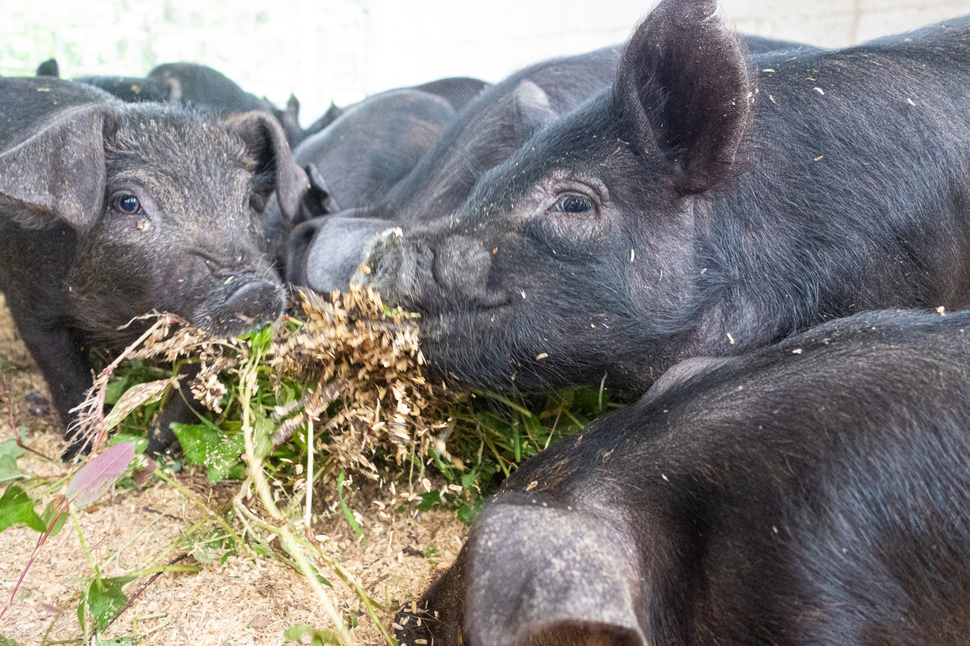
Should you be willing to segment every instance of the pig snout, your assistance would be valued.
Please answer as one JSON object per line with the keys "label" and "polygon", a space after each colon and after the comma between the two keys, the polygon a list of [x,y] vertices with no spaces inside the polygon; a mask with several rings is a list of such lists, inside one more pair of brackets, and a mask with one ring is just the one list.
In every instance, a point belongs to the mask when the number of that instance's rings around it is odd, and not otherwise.
{"label": "pig snout", "polygon": [[402,289],[406,287],[406,276],[402,276],[404,254],[402,246],[402,230],[395,227],[379,233],[366,244],[362,256],[363,262],[352,277],[352,282],[370,287],[379,293],[387,304],[394,306],[405,306]]}
{"label": "pig snout", "polygon": [[505,292],[488,286],[492,268],[492,255],[480,241],[461,235],[454,235],[424,244],[414,244],[397,228],[382,233],[373,240],[364,265],[355,276],[354,281],[373,287],[389,305],[426,312],[437,312],[443,308],[453,309],[457,303],[460,309],[485,309],[502,305],[509,301]]}
{"label": "pig snout", "polygon": [[369,252],[370,246],[377,235],[394,227],[393,222],[378,219],[329,216],[311,220],[300,225],[294,230],[289,242],[287,256],[287,280],[297,285],[305,285],[319,293],[328,293],[334,291],[347,291],[352,278]]}
{"label": "pig snout", "polygon": [[210,332],[223,335],[237,335],[275,320],[283,313],[286,300],[286,289],[277,281],[247,273],[230,276],[223,281],[222,289],[200,307],[196,317],[196,324]]}

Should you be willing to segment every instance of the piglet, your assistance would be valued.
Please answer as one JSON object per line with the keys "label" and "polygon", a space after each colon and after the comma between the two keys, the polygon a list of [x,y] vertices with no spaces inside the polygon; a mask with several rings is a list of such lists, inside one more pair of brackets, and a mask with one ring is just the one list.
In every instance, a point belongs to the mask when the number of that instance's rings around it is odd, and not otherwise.
{"label": "piglet", "polygon": [[[277,319],[284,307],[286,292],[267,255],[258,217],[274,190],[283,212],[295,213],[308,180],[293,160],[280,125],[266,112],[250,112],[221,120],[181,107],[156,103],[126,104],[93,87],[50,78],[2,78],[0,84],[0,284],[20,335],[49,385],[53,404],[68,428],[92,378],[86,350],[96,345],[117,352],[139,335],[138,326],[125,326],[135,317],[155,310],[171,312],[215,334],[232,335]],[[64,456],[69,459],[86,447],[80,439],[68,437],[72,442]]]}

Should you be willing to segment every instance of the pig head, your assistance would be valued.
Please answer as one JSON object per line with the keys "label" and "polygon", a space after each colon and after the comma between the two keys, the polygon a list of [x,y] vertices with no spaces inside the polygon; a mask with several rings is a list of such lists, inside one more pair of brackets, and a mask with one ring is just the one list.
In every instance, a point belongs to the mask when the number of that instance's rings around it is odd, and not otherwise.
{"label": "pig head", "polygon": [[[623,53],[612,86],[540,130],[504,162],[483,175],[460,207],[434,221],[402,222],[403,236],[375,241],[364,262],[372,268],[367,280],[390,303],[423,314],[425,357],[442,378],[479,387],[532,389],[601,384],[639,393],[672,364],[690,356],[729,356],[756,348],[831,318],[882,307],[964,307],[970,300],[970,195],[964,172],[970,162],[970,65],[970,19],[960,18],[919,31],[842,50],[799,49],[749,56],[742,38],[715,16],[715,1],[665,0],[640,24]],[[918,94],[923,100],[900,98],[900,93]]]}
{"label": "pig head", "polygon": [[[184,108],[154,104],[121,104],[96,90],[56,80],[2,79],[0,108],[5,126],[0,132],[0,252],[5,260],[0,269],[0,285],[20,333],[48,383],[55,406],[67,425],[92,380],[85,349],[93,345],[119,350],[139,334],[137,326],[126,326],[132,318],[155,310],[171,312],[212,333],[229,336],[276,319],[284,309],[285,291],[264,251],[265,242],[257,218],[274,190],[283,209],[295,213],[307,178],[294,163],[279,124],[263,112],[237,115],[220,122]],[[74,443],[67,455],[84,448]]]}

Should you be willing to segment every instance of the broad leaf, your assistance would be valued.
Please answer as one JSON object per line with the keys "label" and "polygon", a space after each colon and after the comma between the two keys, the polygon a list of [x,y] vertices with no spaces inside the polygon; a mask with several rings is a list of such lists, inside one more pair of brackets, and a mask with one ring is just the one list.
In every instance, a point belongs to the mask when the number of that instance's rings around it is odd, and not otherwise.
{"label": "broad leaf", "polygon": [[[50,528],[50,536],[55,536],[60,532],[68,518],[68,514],[64,513],[68,508],[67,502],[63,495],[58,494],[46,505],[40,516],[45,526]],[[51,524],[53,520],[53,527]]]}
{"label": "broad leaf", "polygon": [[131,442],[124,442],[109,447],[99,454],[90,459],[74,476],[65,489],[64,494],[67,499],[75,504],[78,508],[82,508],[94,502],[104,494],[125,471],[135,454],[135,445]]}
{"label": "broad leaf", "polygon": [[104,631],[111,621],[121,612],[128,600],[127,596],[123,592],[123,587],[137,578],[133,576],[102,578],[97,574],[90,580],[83,593],[81,602],[78,607],[78,617],[82,627],[86,626],[87,615],[90,614],[96,622],[98,631]]}
{"label": "broad leaf", "polygon": [[172,428],[179,441],[186,459],[189,463],[206,465],[208,472],[208,480],[213,483],[218,482],[226,477],[230,470],[239,460],[240,455],[244,450],[244,437],[241,432],[231,436],[213,425],[202,424],[196,425],[173,424]]}
{"label": "broad leaf", "polygon": [[23,489],[16,485],[9,485],[0,499],[0,532],[13,525],[22,523],[41,533],[46,532],[47,528],[43,521],[34,510],[34,502]]}
{"label": "broad leaf", "polygon": [[0,483],[26,477],[26,474],[20,471],[17,465],[17,460],[24,454],[25,450],[18,445],[16,440],[9,440],[0,444]]}

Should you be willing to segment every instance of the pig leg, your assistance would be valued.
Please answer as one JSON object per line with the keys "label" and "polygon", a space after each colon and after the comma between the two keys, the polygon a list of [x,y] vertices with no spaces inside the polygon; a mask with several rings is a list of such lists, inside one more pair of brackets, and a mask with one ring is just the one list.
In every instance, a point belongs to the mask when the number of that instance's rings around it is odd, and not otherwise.
{"label": "pig leg", "polygon": [[464,616],[465,583],[464,568],[467,548],[463,548],[453,565],[438,578],[425,593],[419,602],[397,613],[394,623],[395,636],[401,646],[414,646],[418,644],[435,644],[439,646],[457,646],[461,644],[461,628]]}
{"label": "pig leg", "polygon": [[[188,387],[180,388],[169,396],[155,420],[149,432],[149,440],[146,452],[147,456],[154,457],[161,454],[169,454],[178,453],[180,446],[177,438],[171,427],[172,423],[187,424],[198,423],[199,419],[198,415],[202,414],[202,405],[192,394]],[[199,370],[197,365],[182,366],[179,375],[180,384],[187,384],[198,375]]]}
{"label": "pig leg", "polygon": [[61,326],[45,326],[32,321],[20,321],[14,313],[14,319],[23,341],[41,372],[49,388],[52,402],[67,430],[65,436],[70,443],[62,456],[63,460],[67,461],[82,453],[86,453],[90,447],[86,441],[73,436],[72,424],[77,419],[72,410],[84,400],[87,390],[94,384],[91,368],[84,355],[83,347],[73,329]]}

